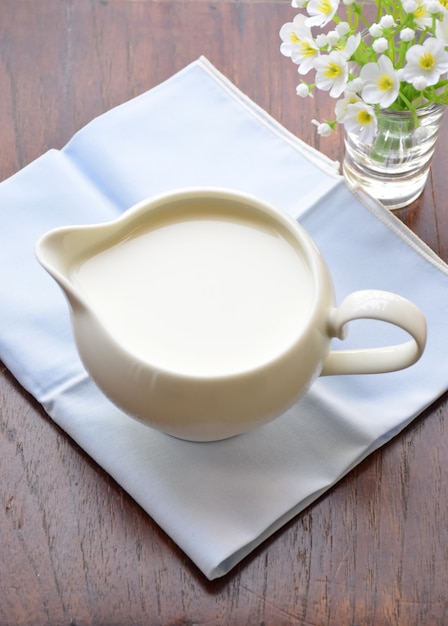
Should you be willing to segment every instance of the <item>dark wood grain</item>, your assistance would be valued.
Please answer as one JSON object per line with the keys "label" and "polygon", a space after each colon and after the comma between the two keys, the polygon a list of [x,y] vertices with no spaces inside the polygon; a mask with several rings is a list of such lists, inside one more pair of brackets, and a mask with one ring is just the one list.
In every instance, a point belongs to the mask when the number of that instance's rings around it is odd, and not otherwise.
{"label": "dark wood grain", "polygon": [[[47,416],[3,367],[0,372],[0,540],[0,625],[179,625],[183,624],[250,625],[444,625],[448,623],[448,509],[447,486],[448,457],[447,398],[440,399],[397,438],[370,457],[318,501],[261,546],[224,579],[209,583],[189,560],[115,482],[89,459]],[[203,53],[234,83],[293,132],[335,159],[343,156],[340,137],[318,141],[309,122],[312,117],[325,117],[326,98],[308,101],[305,115],[295,95],[296,69],[279,54],[278,29],[293,16],[289,1],[81,0],[0,0],[0,179],[5,179],[50,148],[59,148],[91,118],[160,82]],[[430,180],[421,199],[397,214],[438,253],[448,261],[448,142],[445,130],[438,145]]]}

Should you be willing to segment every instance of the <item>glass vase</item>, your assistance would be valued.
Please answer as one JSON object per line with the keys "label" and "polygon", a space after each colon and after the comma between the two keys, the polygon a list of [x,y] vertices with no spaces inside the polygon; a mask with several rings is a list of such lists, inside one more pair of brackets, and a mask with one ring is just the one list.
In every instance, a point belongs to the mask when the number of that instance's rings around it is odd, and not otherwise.
{"label": "glass vase", "polygon": [[417,111],[418,123],[410,111],[381,110],[377,115],[378,127],[377,135],[371,143],[364,143],[355,133],[345,132],[345,156],[343,164],[343,172],[349,184],[359,186],[389,209],[396,209],[406,206],[416,199],[422,192],[428,176],[430,165],[443,115],[446,107],[441,105],[433,104]]}

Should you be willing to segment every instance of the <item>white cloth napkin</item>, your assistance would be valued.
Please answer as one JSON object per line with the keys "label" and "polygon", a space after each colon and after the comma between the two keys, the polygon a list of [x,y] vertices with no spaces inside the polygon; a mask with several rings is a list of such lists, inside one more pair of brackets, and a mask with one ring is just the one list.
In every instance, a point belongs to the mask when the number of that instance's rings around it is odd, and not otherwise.
{"label": "white cloth napkin", "polygon": [[[353,195],[336,172],[336,165],[292,136],[240,92],[203,57],[157,87],[88,123],[61,151],[49,151],[0,186],[0,357],[24,387],[41,402],[51,417],[130,493],[210,579],[222,576],[254,548],[337,481],[367,455],[397,433],[448,388],[448,268],[389,212],[364,198]],[[124,415],[102,395],[82,368],[72,339],[68,308],[63,294],[34,258],[34,243],[46,231],[56,226],[107,221],[146,196],[171,189],[199,185],[227,187],[255,194],[298,218],[313,236],[331,268],[338,301],[352,290],[369,288],[393,290],[409,298],[421,307],[428,319],[429,333],[426,353],[416,365],[402,372],[373,376],[349,376],[318,379],[307,396],[278,420],[243,436],[216,443],[199,444],[177,440],[146,427]],[[348,344],[355,345],[396,340],[398,331],[384,324],[357,322],[349,333]]]}

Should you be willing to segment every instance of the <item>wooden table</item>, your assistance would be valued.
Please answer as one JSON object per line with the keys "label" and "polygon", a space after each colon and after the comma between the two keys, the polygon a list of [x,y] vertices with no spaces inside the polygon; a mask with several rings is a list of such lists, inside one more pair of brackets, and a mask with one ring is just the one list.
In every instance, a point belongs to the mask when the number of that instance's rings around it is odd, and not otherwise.
{"label": "wooden table", "polygon": [[[3,367],[0,379],[0,471],[1,497],[0,524],[0,625],[169,625],[174,624],[245,625],[443,625],[448,624],[448,497],[448,403],[445,395],[399,436],[361,464],[327,494],[269,539],[225,578],[209,583],[191,562],[118,485],[60,430]],[[203,54],[249,96],[292,131],[333,158],[342,157],[340,137],[318,140],[309,119],[325,116],[328,98],[307,99],[307,116],[295,97],[296,68],[279,53],[279,27],[294,16],[288,0],[0,0],[0,179],[8,177],[48,149],[62,147],[76,131],[95,116],[153,86]],[[421,199],[397,215],[448,262],[447,141],[445,132],[439,143],[430,181]]]}

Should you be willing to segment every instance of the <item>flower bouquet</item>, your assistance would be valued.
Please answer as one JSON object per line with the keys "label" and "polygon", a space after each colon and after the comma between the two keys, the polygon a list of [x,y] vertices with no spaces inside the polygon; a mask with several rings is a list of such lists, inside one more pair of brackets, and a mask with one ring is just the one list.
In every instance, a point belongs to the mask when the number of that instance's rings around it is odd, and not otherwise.
{"label": "flower bouquet", "polygon": [[[344,162],[344,172],[352,182],[369,186],[360,173],[353,179],[353,162],[358,170],[369,169],[373,163],[382,186],[389,170],[398,165],[401,173],[404,162],[408,163],[417,151],[419,175],[422,163],[421,152],[425,151],[424,183],[432,154],[444,108],[448,101],[448,2],[444,0],[292,0],[292,6],[300,11],[291,22],[283,25],[280,31],[281,43],[280,52],[297,64],[299,76],[313,75],[311,80],[302,79],[297,87],[297,94],[302,97],[312,97],[315,89],[327,91],[336,100],[333,120],[312,120],[320,136],[327,136],[341,123],[346,131],[346,158]],[[376,194],[381,200],[385,199],[376,186]],[[403,206],[402,197],[398,203]]]}

